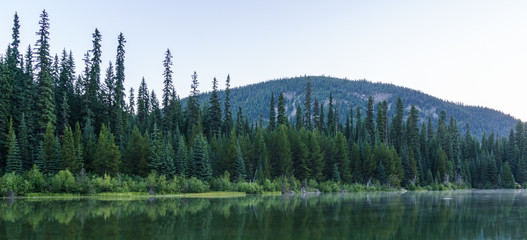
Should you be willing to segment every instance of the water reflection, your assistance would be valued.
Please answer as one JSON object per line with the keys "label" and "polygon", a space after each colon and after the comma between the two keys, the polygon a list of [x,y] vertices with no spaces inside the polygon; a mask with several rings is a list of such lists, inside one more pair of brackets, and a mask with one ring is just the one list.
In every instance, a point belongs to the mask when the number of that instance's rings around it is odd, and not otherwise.
{"label": "water reflection", "polygon": [[453,192],[337,194],[314,196],[255,196],[227,199],[194,199],[166,198],[122,200],[87,199],[65,200],[21,200],[0,202],[0,238],[15,239],[281,239],[494,239],[498,238],[513,239],[527,239],[525,228],[527,221],[527,193],[522,191],[458,191]]}

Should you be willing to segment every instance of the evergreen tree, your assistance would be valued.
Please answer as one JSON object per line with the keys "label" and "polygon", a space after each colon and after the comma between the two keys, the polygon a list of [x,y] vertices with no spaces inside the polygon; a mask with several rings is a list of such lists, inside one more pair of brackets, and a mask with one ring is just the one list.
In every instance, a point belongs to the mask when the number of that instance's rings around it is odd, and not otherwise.
{"label": "evergreen tree", "polygon": [[295,125],[297,130],[299,130],[304,127],[302,108],[301,108],[300,104],[297,104],[296,109],[296,121]]}
{"label": "evergreen tree", "polygon": [[313,128],[317,130],[321,128],[320,121],[320,112],[319,103],[317,99],[315,99],[313,105]]}
{"label": "evergreen tree", "polygon": [[276,123],[276,115],[274,101],[274,95],[275,94],[271,93],[270,108],[269,123],[268,127],[271,131],[275,129]]}
{"label": "evergreen tree", "polygon": [[341,180],[346,183],[351,183],[352,179],[352,177],[350,167],[349,151],[348,146],[346,139],[342,133],[338,132],[337,136],[335,138],[336,154],[335,156],[338,167],[340,174]]}
{"label": "evergreen tree", "polygon": [[118,173],[121,156],[120,152],[114,141],[114,137],[109,131],[104,124],[102,124],[98,139],[97,144],[94,160],[94,172],[100,175],[107,174],[113,177],[115,177]]}
{"label": "evergreen tree", "polygon": [[288,122],[285,109],[285,99],[283,93],[280,93],[278,100],[277,109],[277,125],[287,125],[288,123]]}
{"label": "evergreen tree", "polygon": [[150,152],[151,151],[145,152],[149,148],[143,145],[144,142],[143,137],[138,127],[134,126],[132,130],[131,136],[130,136],[128,141],[127,146],[124,152],[123,166],[122,170],[126,173],[134,175],[140,175],[140,166],[145,164],[148,160]]}
{"label": "evergreen tree", "polygon": [[369,136],[370,136],[370,139],[373,140],[375,135],[374,115],[373,104],[373,97],[370,96],[368,100],[366,115],[365,123],[365,127]]}
{"label": "evergreen tree", "polygon": [[230,102],[230,75],[228,75],[226,81],[225,97],[224,104],[224,113],[223,128],[223,132],[226,136],[229,133],[232,127],[233,122],[232,121],[232,113],[230,107],[231,107]]}
{"label": "evergreen tree", "polygon": [[167,49],[165,54],[165,58],[163,62],[164,71],[163,73],[164,79],[163,98],[162,105],[165,118],[164,117],[163,131],[166,132],[172,129],[172,116],[173,114],[172,109],[170,106],[170,99],[172,96],[173,85],[172,76],[172,72],[171,67],[173,64],[172,59],[172,55],[169,49]]}
{"label": "evergreen tree", "polygon": [[64,133],[64,137],[62,139],[61,157],[62,159],[61,165],[61,169],[67,169],[72,172],[74,173],[78,171],[79,166],[77,158],[77,152],[74,139],[73,132],[71,128],[72,127],[67,126]]}
{"label": "evergreen tree", "polygon": [[211,169],[207,147],[207,143],[203,136],[199,135],[195,137],[194,143],[191,149],[190,166],[189,177],[195,177],[198,179],[205,181],[209,180],[211,176]]}
{"label": "evergreen tree", "polygon": [[402,101],[399,97],[396,104],[396,113],[392,120],[391,124],[392,124],[390,136],[391,140],[391,142],[397,151],[399,152],[401,151],[402,139],[402,126],[404,114],[404,106]]}
{"label": "evergreen tree", "polygon": [[222,111],[217,91],[218,91],[217,82],[216,78],[214,78],[213,81],[213,89],[209,102],[209,107],[208,116],[206,116],[206,121],[205,121],[208,125],[209,126],[205,128],[209,133],[209,137],[220,134],[222,123]]}
{"label": "evergreen tree", "polygon": [[100,80],[100,74],[101,68],[100,66],[102,61],[101,56],[102,58],[101,43],[102,37],[97,27],[92,35],[93,39],[92,41],[93,47],[91,51],[92,52],[92,56],[90,69],[88,81],[86,87],[86,98],[88,102],[88,114],[94,118],[96,130],[103,120],[99,110]]}
{"label": "evergreen tree", "polygon": [[377,109],[377,116],[376,120],[377,126],[377,131],[379,135],[379,138],[382,143],[387,143],[388,139],[388,110],[388,105],[386,101],[382,101],[384,102],[379,103]]}
{"label": "evergreen tree", "polygon": [[118,44],[115,65],[115,107],[116,111],[121,110],[125,105],[125,87],[124,89],[125,72],[124,74],[125,68],[124,64],[125,54],[124,45],[126,42],[123,33],[120,33],[118,37]]}
{"label": "evergreen tree", "polygon": [[272,157],[278,161],[276,168],[275,177],[280,176],[292,176],[294,172],[290,144],[287,135],[287,130],[286,132],[287,127],[283,124],[281,124],[275,133],[274,142],[275,147],[273,153],[274,151],[274,157]]}
{"label": "evergreen tree", "polygon": [[19,150],[14,128],[13,125],[13,120],[14,119],[10,118],[8,129],[8,135],[6,143],[7,152],[6,169],[6,173],[16,172],[17,174],[21,175],[23,171],[22,166],[22,162]]}
{"label": "evergreen tree", "polygon": [[309,130],[313,129],[312,128],[311,115],[311,88],[310,77],[307,77],[306,82],[305,94],[304,111],[304,117],[303,122],[304,120],[304,126]]}
{"label": "evergreen tree", "polygon": [[19,147],[23,170],[29,170],[33,164],[33,160],[31,156],[31,148],[29,144],[28,133],[28,129],[26,124],[26,120],[25,113],[22,113],[21,123],[20,124],[18,128],[19,135],[18,140],[18,145]]}
{"label": "evergreen tree", "polygon": [[245,162],[243,158],[242,152],[241,152],[239,144],[237,144],[236,149],[237,147],[236,154],[236,159],[234,165],[234,177],[235,181],[240,182],[245,181],[247,176],[246,171]]}
{"label": "evergreen tree", "polygon": [[53,97],[54,96],[53,91],[51,71],[51,60],[49,47],[49,21],[47,12],[44,9],[40,16],[41,20],[39,22],[40,28],[37,34],[39,38],[36,43],[36,47],[37,63],[36,62],[37,78],[38,96],[36,105],[38,112],[37,116],[38,118],[37,122],[38,132],[42,134],[46,130],[48,123],[53,125],[56,121],[55,108]]}
{"label": "evergreen tree", "polygon": [[44,163],[40,166],[37,166],[44,172],[48,172],[53,173],[55,169],[55,164],[56,160],[58,157],[56,151],[57,146],[56,145],[56,138],[54,134],[54,129],[51,123],[52,122],[48,122],[43,140]]}
{"label": "evergreen tree", "polygon": [[504,188],[515,188],[515,181],[514,177],[512,173],[508,162],[505,162],[503,166],[502,173],[501,172],[502,186]]}
{"label": "evergreen tree", "polygon": [[188,152],[185,139],[184,136],[181,136],[178,142],[177,154],[175,158],[175,164],[176,174],[180,176],[186,176],[186,175],[188,164],[187,165],[188,159]]}
{"label": "evergreen tree", "polygon": [[[175,152],[173,147],[172,138],[168,136],[167,141],[164,142],[164,152],[161,170],[161,173],[167,175],[168,177],[172,177],[175,173]],[[171,134],[170,131],[169,134]]]}
{"label": "evergreen tree", "polygon": [[319,182],[323,181],[324,179],[323,171],[325,167],[324,164],[324,154],[321,150],[319,140],[318,132],[308,132],[307,147],[309,150],[309,168],[311,171],[311,177]]}
{"label": "evergreen tree", "polygon": [[148,116],[150,112],[150,99],[148,90],[144,77],[143,77],[138,91],[137,116],[139,127],[141,131],[141,132],[145,132],[147,128],[148,124]]}
{"label": "evergreen tree", "polygon": [[162,161],[163,153],[163,149],[162,134],[160,130],[158,129],[156,124],[154,124],[151,141],[150,147],[150,151],[149,164],[150,171],[155,171],[160,174],[163,172],[162,167],[163,159]]}
{"label": "evergreen tree", "polygon": [[187,101],[187,110],[186,108],[187,114],[187,134],[190,135],[198,122],[199,122],[200,115],[199,92],[198,87],[199,83],[197,77],[197,73],[195,72],[191,76],[192,78],[191,91]]}

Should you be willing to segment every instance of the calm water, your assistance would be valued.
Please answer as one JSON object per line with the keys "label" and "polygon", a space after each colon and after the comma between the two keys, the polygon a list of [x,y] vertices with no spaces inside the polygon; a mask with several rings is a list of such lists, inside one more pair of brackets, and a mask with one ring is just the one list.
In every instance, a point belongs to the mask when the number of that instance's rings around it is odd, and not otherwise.
{"label": "calm water", "polygon": [[86,199],[72,200],[0,200],[0,239],[204,239],[443,239],[527,239],[527,191],[468,191],[446,192],[335,194],[315,196],[254,196],[226,199],[192,199],[166,198],[123,200]]}

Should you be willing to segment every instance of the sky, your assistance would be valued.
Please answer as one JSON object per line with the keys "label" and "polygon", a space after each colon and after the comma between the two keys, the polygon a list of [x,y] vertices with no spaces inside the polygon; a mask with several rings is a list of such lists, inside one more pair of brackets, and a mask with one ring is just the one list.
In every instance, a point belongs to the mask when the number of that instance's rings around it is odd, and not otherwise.
{"label": "sky", "polygon": [[275,0],[261,1],[134,1],[107,0],[77,1],[36,1],[3,1],[0,11],[0,50],[5,51],[11,40],[14,12],[18,13],[21,26],[21,45],[24,53],[28,45],[35,46],[39,17],[44,8],[49,14],[51,52],[60,54],[63,49],[74,52],[77,75],[83,71],[83,54],[92,48],[92,34],[97,27],[102,34],[103,76],[109,61],[115,62],[118,35],[121,31],[126,39],[125,52],[125,87],[137,89],[143,76],[150,90],[154,89],[159,98],[162,94],[163,80],[163,60],[166,49],[170,49],[174,58],[173,74],[175,89],[182,98],[190,93],[191,75],[196,70],[202,92],[211,90],[214,76],[219,80],[221,90],[229,73],[234,87],[280,78],[309,75],[321,75],[352,79],[366,79],[373,82],[391,83],[418,90],[445,100],[496,109],[527,122],[527,1],[514,0],[498,1],[481,0],[403,1],[337,1],[303,0],[279,1]]}

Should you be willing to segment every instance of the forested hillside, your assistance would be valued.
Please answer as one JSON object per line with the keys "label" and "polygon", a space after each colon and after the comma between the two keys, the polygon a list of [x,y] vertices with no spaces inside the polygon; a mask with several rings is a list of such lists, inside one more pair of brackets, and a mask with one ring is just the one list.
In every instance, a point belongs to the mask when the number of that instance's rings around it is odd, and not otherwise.
{"label": "forested hillside", "polygon": [[[500,136],[507,136],[510,129],[516,124],[517,120],[511,116],[489,108],[473,106],[468,106],[443,100],[415,90],[390,84],[380,83],[374,83],[364,80],[351,80],[320,76],[310,76],[312,91],[312,98],[327,105],[329,101],[329,95],[332,94],[341,121],[345,120],[346,116],[349,116],[351,107],[355,109],[358,105],[362,111],[365,111],[368,97],[373,95],[374,103],[376,104],[385,100],[388,102],[390,117],[395,113],[395,104],[399,96],[407,106],[415,105],[419,111],[420,120],[425,122],[428,117],[432,118],[435,127],[441,111],[446,111],[457,119],[463,132],[466,123],[470,123],[471,132],[474,136],[481,137],[485,133],[494,133]],[[289,118],[293,118],[296,104],[304,105],[305,86],[307,77],[296,77],[269,81],[231,89],[231,98],[232,104],[236,110],[238,106],[244,109],[244,114],[248,116],[250,120],[259,120],[260,113],[268,113],[268,103],[272,92],[276,96],[283,91],[286,102],[286,111]],[[205,93],[201,99],[203,103],[208,99],[210,93]],[[219,91],[220,98],[224,98],[224,91]],[[263,116],[266,123],[269,116],[265,114]],[[409,106],[404,111],[409,112]]]}
{"label": "forested hillside", "polygon": [[[42,11],[35,45],[22,54],[20,47],[18,15],[14,17],[12,37],[4,58],[0,58],[0,173],[0,194],[24,194],[30,192],[61,192],[85,194],[108,191],[162,192],[166,193],[213,190],[253,192],[308,189],[331,191],[367,189],[372,186],[415,189],[419,187],[434,189],[465,187],[492,188],[518,188],[517,183],[527,183],[527,124],[489,109],[468,107],[447,103],[418,92],[390,85],[316,77],[309,77],[267,82],[237,89],[230,89],[231,76],[225,77],[225,92],[218,91],[220,83],[216,78],[202,80],[195,71],[188,81],[191,85],[191,95],[183,102],[174,90],[172,52],[167,49],[162,60],[164,87],[159,96],[148,88],[147,80],[143,79],[137,90],[124,90],[126,41],[123,33],[118,35],[115,61],[104,68],[101,62],[101,32],[95,28],[92,38],[92,48],[87,51],[84,58],[85,68],[78,71],[71,52],[65,50],[59,55],[50,54],[50,26],[47,11]],[[199,81],[213,81],[213,91],[206,95],[200,95]],[[474,125],[489,133],[474,137]]]}

